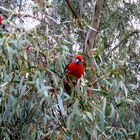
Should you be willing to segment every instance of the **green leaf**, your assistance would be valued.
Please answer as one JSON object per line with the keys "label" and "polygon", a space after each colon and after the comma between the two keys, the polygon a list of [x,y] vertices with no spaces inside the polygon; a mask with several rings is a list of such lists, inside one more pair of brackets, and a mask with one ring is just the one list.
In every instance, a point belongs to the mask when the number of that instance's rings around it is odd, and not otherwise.
{"label": "green leaf", "polygon": [[128,90],[122,81],[120,81],[120,85],[121,87],[124,91],[126,98],[128,95]]}
{"label": "green leaf", "polygon": [[71,129],[72,121],[74,117],[74,113],[75,114],[73,111],[72,113],[70,113],[67,119],[67,128],[70,129]]}
{"label": "green leaf", "polygon": [[8,102],[5,106],[5,109],[3,115],[3,120],[6,121],[7,121],[10,116],[11,111],[13,102],[15,101],[14,97],[11,95],[10,94],[8,98]]}
{"label": "green leaf", "polygon": [[125,99],[125,102],[131,105],[134,105],[134,101],[130,99]]}
{"label": "green leaf", "polygon": [[93,122],[93,117],[92,113],[88,112],[85,112],[88,118]]}
{"label": "green leaf", "polygon": [[103,89],[94,89],[94,92],[106,97],[111,97],[112,95],[110,92],[102,90]]}
{"label": "green leaf", "polygon": [[111,108],[111,116],[112,120],[115,114],[115,109],[113,105],[114,104],[110,104]]}
{"label": "green leaf", "polygon": [[12,66],[13,58],[14,50],[9,46],[6,47],[8,52],[8,57],[10,65],[11,68]]}
{"label": "green leaf", "polygon": [[76,115],[80,116],[81,114],[79,108],[79,101],[77,99],[73,105],[73,111]]}
{"label": "green leaf", "polygon": [[64,109],[63,102],[61,95],[57,95],[58,104],[60,109],[63,115],[65,113]]}
{"label": "green leaf", "polygon": [[124,128],[120,128],[121,133],[122,132],[126,139],[128,139],[128,135],[126,130]]}
{"label": "green leaf", "polygon": [[104,130],[105,124],[105,117],[103,113],[99,110],[98,111],[99,118],[100,120],[100,124],[101,130]]}
{"label": "green leaf", "polygon": [[102,111],[105,116],[106,106],[106,97],[104,97],[103,102],[103,104]]}
{"label": "green leaf", "polygon": [[22,86],[22,88],[20,94],[20,98],[24,96],[26,93],[26,85]]}

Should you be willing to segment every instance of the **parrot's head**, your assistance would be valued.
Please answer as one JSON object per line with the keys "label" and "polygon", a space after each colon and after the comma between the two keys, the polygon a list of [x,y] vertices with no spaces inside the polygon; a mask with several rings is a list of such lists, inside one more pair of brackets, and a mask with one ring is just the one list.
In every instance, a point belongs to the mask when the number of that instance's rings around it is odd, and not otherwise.
{"label": "parrot's head", "polygon": [[75,63],[78,64],[83,64],[84,62],[83,57],[80,55],[76,55],[75,58]]}

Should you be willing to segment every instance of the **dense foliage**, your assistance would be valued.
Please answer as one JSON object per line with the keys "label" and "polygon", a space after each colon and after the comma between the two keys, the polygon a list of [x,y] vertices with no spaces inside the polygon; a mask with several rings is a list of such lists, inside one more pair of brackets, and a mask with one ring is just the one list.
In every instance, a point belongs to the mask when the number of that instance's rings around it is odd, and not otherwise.
{"label": "dense foliage", "polygon": [[[59,0],[44,2],[46,1],[15,1],[5,1],[1,2],[0,10],[3,21],[0,27],[0,139],[32,139],[81,139],[85,140],[94,139],[139,139],[140,137],[140,58],[140,14],[139,1],[135,2],[112,0],[102,1],[102,10],[99,33],[94,46],[91,58],[96,68],[96,72],[94,75],[95,81],[94,85],[91,85],[92,81],[88,79],[90,64],[85,66],[85,74],[81,81],[78,81],[77,87],[73,87],[71,95],[65,94],[63,80],[65,77],[63,69],[70,60],[72,55],[79,53],[86,57],[83,51],[84,43],[83,36],[81,36],[81,31],[86,33],[91,23],[93,3],[87,0],[85,1],[72,0],[71,3],[76,12],[82,18],[82,22],[83,29],[81,30],[67,5],[66,1]],[[36,21],[38,21],[35,28],[31,28]]]}

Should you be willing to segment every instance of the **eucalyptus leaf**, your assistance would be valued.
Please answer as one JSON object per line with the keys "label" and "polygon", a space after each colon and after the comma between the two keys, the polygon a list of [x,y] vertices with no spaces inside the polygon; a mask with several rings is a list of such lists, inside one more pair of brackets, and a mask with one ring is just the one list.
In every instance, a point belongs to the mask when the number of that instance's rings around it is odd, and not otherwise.
{"label": "eucalyptus leaf", "polygon": [[63,101],[61,95],[58,95],[57,98],[59,107],[63,115],[65,112],[63,104]]}

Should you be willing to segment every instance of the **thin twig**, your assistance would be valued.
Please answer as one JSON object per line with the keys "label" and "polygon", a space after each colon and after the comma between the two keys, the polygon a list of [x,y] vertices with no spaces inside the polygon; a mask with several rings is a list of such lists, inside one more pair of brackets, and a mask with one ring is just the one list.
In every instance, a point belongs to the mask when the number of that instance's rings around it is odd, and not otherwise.
{"label": "thin twig", "polygon": [[74,16],[77,21],[79,26],[80,26],[81,29],[83,29],[82,22],[80,17],[77,13],[72,6],[70,2],[70,0],[65,0],[68,6],[71,11],[72,15]]}
{"label": "thin twig", "polygon": [[103,61],[106,61],[110,54],[119,47],[124,44],[128,41],[128,37],[129,38],[135,34],[139,33],[140,31],[136,30],[127,35],[114,47],[107,53],[103,59]]}

